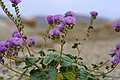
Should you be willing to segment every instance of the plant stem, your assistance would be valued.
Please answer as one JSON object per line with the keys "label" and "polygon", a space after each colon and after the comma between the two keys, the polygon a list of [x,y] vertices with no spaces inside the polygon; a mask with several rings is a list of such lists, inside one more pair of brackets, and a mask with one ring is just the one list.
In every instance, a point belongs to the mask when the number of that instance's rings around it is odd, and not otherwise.
{"label": "plant stem", "polygon": [[40,71],[44,70],[36,64],[33,65],[36,66]]}
{"label": "plant stem", "polygon": [[[114,68],[113,68],[104,74],[109,74],[111,72],[117,67],[119,63],[117,63]],[[97,75],[94,76],[103,76],[99,74]]]}
{"label": "plant stem", "polygon": [[92,70],[89,71],[92,72],[100,68],[105,65],[105,64],[109,62],[109,60],[106,61],[97,67]]}
{"label": "plant stem", "polygon": [[[78,46],[76,48],[78,52],[78,56],[80,56],[81,51]],[[74,41],[72,37],[68,34],[69,37],[72,42],[74,43]],[[78,60],[78,58],[76,61],[77,64]]]}
{"label": "plant stem", "polygon": [[11,62],[11,58],[9,59],[10,61],[10,69],[12,67]]}
{"label": "plant stem", "polygon": [[[8,67],[9,66],[2,64],[4,63],[0,63],[1,64],[5,67],[9,69],[14,72],[19,74],[22,75],[22,73],[17,71],[12,68]],[[24,74],[26,76],[30,76],[28,74]]]}
{"label": "plant stem", "polygon": [[114,68],[104,74],[107,74],[111,72],[117,67],[119,63],[117,63]]}
{"label": "plant stem", "polygon": [[63,45],[64,45],[62,41],[61,43],[60,46],[61,44],[60,55],[60,64],[62,60],[62,55],[63,51],[62,53],[63,49]]}
{"label": "plant stem", "polygon": [[67,35],[68,31],[66,30],[64,38],[62,39],[60,45],[61,45],[60,52],[60,64],[62,60],[63,48],[65,43],[65,39]]}

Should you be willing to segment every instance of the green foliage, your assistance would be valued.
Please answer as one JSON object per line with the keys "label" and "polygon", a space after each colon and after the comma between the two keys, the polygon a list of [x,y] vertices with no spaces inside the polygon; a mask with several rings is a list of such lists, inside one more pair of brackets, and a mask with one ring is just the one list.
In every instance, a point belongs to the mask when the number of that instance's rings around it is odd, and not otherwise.
{"label": "green foliage", "polygon": [[79,76],[80,80],[100,80],[97,78],[92,74],[91,74],[87,71],[85,69],[81,68],[79,72]]}
{"label": "green foliage", "polygon": [[60,57],[59,59],[60,55],[58,51],[53,52],[52,54],[50,54],[43,59],[43,64],[47,66],[48,65],[55,61],[59,62]]}
{"label": "green foliage", "polygon": [[30,80],[46,80],[44,78],[44,74],[39,70],[38,69],[36,70],[33,69],[30,73]]}
{"label": "green foliage", "polygon": [[70,58],[70,57],[63,54],[62,56],[62,60],[61,65],[62,67],[71,66],[76,66],[75,60]]}
{"label": "green foliage", "polygon": [[36,69],[31,70],[30,75],[30,80],[56,80],[57,76],[57,70],[54,68],[47,68],[41,71],[37,69],[35,70]]}
{"label": "green foliage", "polygon": [[26,66],[22,69],[25,69],[30,67],[34,64],[36,63],[41,59],[38,57],[27,57],[25,58],[26,62],[25,61]]}
{"label": "green foliage", "polygon": [[49,68],[45,69],[44,73],[45,71],[45,80],[56,80],[57,76],[57,70],[54,68]]}
{"label": "green foliage", "polygon": [[[48,56],[44,58],[43,63],[45,65],[51,66],[49,65],[53,64],[51,65],[55,66],[57,62],[58,64],[60,60],[60,52],[58,51],[57,51],[53,52],[53,53],[48,55]],[[61,65],[62,67],[71,66],[76,66],[78,64],[75,63],[74,56],[70,55],[62,54],[62,58]]]}
{"label": "green foliage", "polygon": [[64,75],[67,80],[75,80],[76,75],[74,73],[70,72],[66,72],[65,75]]}
{"label": "green foliage", "polygon": [[[15,64],[16,64],[16,66],[19,66],[21,63],[25,62],[26,66],[23,69],[25,69],[32,66],[34,64],[37,63],[40,60],[40,57],[28,57],[28,56],[24,56],[24,57],[18,57],[19,60],[15,60]],[[22,62],[22,61],[24,61]],[[19,60],[20,60],[20,61]]]}

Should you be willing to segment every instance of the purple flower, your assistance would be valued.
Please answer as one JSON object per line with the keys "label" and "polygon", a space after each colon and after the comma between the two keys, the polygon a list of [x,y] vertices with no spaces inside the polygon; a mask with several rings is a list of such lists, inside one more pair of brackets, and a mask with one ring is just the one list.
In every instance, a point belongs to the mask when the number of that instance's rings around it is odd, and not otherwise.
{"label": "purple flower", "polygon": [[74,17],[75,15],[75,13],[71,11],[69,11],[65,13],[65,17],[69,16]]}
{"label": "purple flower", "polygon": [[114,22],[113,25],[115,28],[120,28],[120,22]]}
{"label": "purple flower", "polygon": [[35,43],[36,39],[34,37],[30,37],[28,40],[28,44],[31,45]]}
{"label": "purple flower", "polygon": [[76,19],[74,17],[68,16],[69,17],[65,17],[63,21],[64,24],[69,24],[67,25],[71,24],[75,24]]}
{"label": "purple flower", "polygon": [[51,29],[49,32],[50,35],[59,35],[60,34],[60,30],[57,28],[53,28],[55,29]]}
{"label": "purple flower", "polygon": [[16,38],[13,38],[11,39],[12,43],[16,46],[22,46],[23,42],[22,38],[14,37]]}
{"label": "purple flower", "polygon": [[118,43],[117,42],[116,47],[117,50],[120,49],[120,43]]}
{"label": "purple flower", "polygon": [[49,22],[53,22],[54,20],[53,16],[54,17],[55,16],[50,15],[46,17],[46,20]]}
{"label": "purple flower", "polygon": [[63,20],[63,16],[59,14],[53,16],[54,21],[62,21]]}
{"label": "purple flower", "polygon": [[109,62],[115,63],[119,63],[120,61],[120,50],[118,50],[114,56],[109,59],[111,61]]}
{"label": "purple flower", "polygon": [[120,62],[120,58],[116,56],[111,57],[109,60],[111,61],[109,62],[115,63],[119,63]]}
{"label": "purple flower", "polygon": [[12,36],[15,37],[21,38],[21,36],[18,30],[13,30],[12,32]]}
{"label": "purple flower", "polygon": [[120,59],[120,50],[118,50],[115,55],[117,55]]}
{"label": "purple flower", "polygon": [[63,16],[59,14],[55,15],[54,16],[52,15],[47,16],[46,19],[48,22],[61,21],[63,20]]}
{"label": "purple flower", "polygon": [[51,29],[49,32],[50,35],[54,35],[54,29]]}
{"label": "purple flower", "polygon": [[54,28],[54,35],[59,35],[60,34],[60,30],[58,28]]}
{"label": "purple flower", "polygon": [[0,53],[3,53],[7,51],[7,47],[5,45],[5,41],[1,41],[0,44]]}
{"label": "purple flower", "polygon": [[60,30],[65,28],[66,27],[62,24],[58,24],[60,25],[56,25],[58,29],[59,27]]}
{"label": "purple flower", "polygon": [[21,2],[21,0],[10,0],[11,3],[17,4]]}
{"label": "purple flower", "polygon": [[110,52],[110,53],[114,53],[115,51],[115,49],[111,49]]}
{"label": "purple flower", "polygon": [[96,17],[98,14],[98,12],[94,11],[90,12],[90,13],[92,17]]}
{"label": "purple flower", "polygon": [[5,41],[5,46],[8,48],[13,46],[13,45],[10,40],[5,40],[4,43]]}

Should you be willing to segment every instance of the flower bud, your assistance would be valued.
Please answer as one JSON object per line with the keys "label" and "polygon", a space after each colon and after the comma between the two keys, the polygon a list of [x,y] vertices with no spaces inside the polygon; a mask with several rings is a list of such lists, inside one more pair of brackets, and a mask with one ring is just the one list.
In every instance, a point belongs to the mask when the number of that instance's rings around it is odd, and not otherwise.
{"label": "flower bud", "polygon": [[98,14],[99,13],[95,11],[91,11],[93,12],[90,12],[91,16],[96,18]]}
{"label": "flower bud", "polygon": [[17,4],[21,2],[21,0],[10,0],[11,3]]}

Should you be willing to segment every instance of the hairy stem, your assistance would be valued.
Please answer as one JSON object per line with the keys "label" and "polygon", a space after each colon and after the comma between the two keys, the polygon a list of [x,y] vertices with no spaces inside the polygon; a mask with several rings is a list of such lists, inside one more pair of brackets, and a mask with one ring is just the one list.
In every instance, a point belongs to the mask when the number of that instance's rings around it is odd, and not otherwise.
{"label": "hairy stem", "polygon": [[68,31],[66,30],[67,31],[63,34],[65,34],[62,40],[61,41],[60,46],[61,44],[60,53],[60,64],[62,60],[63,48],[65,43],[65,39],[67,35]]}
{"label": "hairy stem", "polygon": [[106,61],[97,67],[92,70],[89,71],[92,72],[100,68],[109,62],[109,60]]}
{"label": "hairy stem", "polygon": [[119,63],[117,63],[114,68],[104,74],[107,74],[111,72],[117,67]]}
{"label": "hairy stem", "polygon": [[60,55],[60,64],[62,60],[62,55],[63,51],[62,53],[63,49],[63,45],[65,44],[61,43],[60,46],[61,44]]}
{"label": "hairy stem", "polygon": [[[113,68],[110,70],[106,72],[105,73],[105,74],[109,74],[111,72],[117,67],[119,63],[117,63],[114,68]],[[103,76],[100,74],[96,75],[94,76]]]}

